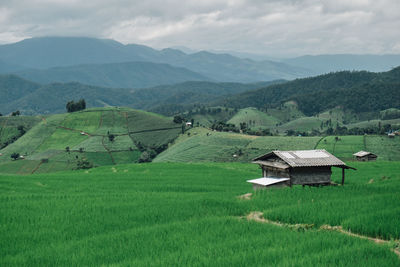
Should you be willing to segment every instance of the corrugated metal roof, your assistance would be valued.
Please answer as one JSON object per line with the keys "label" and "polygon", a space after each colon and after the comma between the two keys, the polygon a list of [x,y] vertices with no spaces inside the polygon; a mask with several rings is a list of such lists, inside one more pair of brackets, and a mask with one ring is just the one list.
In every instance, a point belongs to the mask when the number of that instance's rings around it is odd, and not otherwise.
{"label": "corrugated metal roof", "polygon": [[264,178],[260,178],[251,180],[247,180],[247,182],[254,184],[265,186],[269,186],[270,185],[279,183],[284,182],[290,180],[290,178],[280,178],[266,177],[262,177]]}
{"label": "corrugated metal roof", "polygon": [[360,151],[358,152],[353,154],[353,156],[361,157],[369,155],[376,155],[370,152],[364,151]]}
{"label": "corrugated metal roof", "polygon": [[273,151],[269,153],[254,159],[254,162],[261,161],[265,161],[273,155],[277,156],[284,161],[291,167],[326,166],[346,166],[346,164],[342,161],[323,149],[321,150],[308,150],[286,151]]}

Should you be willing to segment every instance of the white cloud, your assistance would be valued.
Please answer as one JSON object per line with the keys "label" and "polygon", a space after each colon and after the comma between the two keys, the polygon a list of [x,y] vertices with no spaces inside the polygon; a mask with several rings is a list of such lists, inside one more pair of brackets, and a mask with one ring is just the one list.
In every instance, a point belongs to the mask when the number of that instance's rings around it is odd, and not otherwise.
{"label": "white cloud", "polygon": [[398,53],[400,40],[398,32],[400,25],[400,0],[324,0],[236,0],[224,1],[220,0],[184,1],[179,0],[147,1],[116,0],[112,1],[100,0],[2,0],[0,4],[0,43],[14,42],[27,37],[46,36],[86,36],[106,38],[112,38],[124,43],[139,43],[156,47],[185,46],[197,49],[233,50],[248,52],[268,54],[273,56],[330,53]]}

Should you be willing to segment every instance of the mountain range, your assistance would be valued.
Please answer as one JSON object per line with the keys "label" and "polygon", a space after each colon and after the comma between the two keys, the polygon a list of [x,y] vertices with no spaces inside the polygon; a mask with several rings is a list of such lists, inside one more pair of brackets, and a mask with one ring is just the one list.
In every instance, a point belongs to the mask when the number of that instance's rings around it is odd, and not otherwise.
{"label": "mountain range", "polygon": [[320,74],[345,70],[387,71],[400,64],[400,55],[334,55],[304,56],[295,58],[267,60],[261,55],[258,61],[256,56],[245,58],[246,54],[234,53],[236,56],[226,53],[215,53],[204,51],[192,53],[185,53],[180,50],[169,48],[158,50],[143,45],[131,44],[125,45],[114,40],[79,37],[42,37],[27,39],[12,44],[0,45],[0,73],[7,74],[13,73],[30,80],[41,83],[64,82],[77,82],[90,85],[118,88],[138,88],[177,83],[188,81],[204,81],[249,83],[282,79],[289,80],[313,76]]}

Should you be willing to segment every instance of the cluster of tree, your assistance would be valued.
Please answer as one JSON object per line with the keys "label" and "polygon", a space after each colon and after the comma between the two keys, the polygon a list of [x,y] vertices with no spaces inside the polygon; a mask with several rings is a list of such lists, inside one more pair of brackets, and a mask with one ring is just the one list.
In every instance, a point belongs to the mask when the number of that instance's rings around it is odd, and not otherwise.
{"label": "cluster of tree", "polygon": [[136,147],[142,152],[142,153],[138,160],[139,163],[143,163],[150,162],[160,153],[168,148],[168,144],[158,145],[158,146],[154,144],[149,146],[147,146],[143,144],[140,142],[135,142]]}
{"label": "cluster of tree", "polygon": [[384,135],[391,131],[396,130],[390,124],[386,124],[382,126],[381,125],[362,128],[357,127],[349,129],[347,127],[343,126],[338,126],[335,128],[329,127],[324,133],[324,134],[329,135],[358,135],[371,134]]}
{"label": "cluster of tree", "polygon": [[68,112],[73,112],[83,110],[86,108],[86,103],[84,99],[80,99],[78,102],[70,101],[66,104],[67,113]]}
{"label": "cluster of tree", "polygon": [[211,125],[211,129],[214,130],[224,132],[240,132],[240,129],[233,124],[231,124],[219,121],[220,122],[216,122]]}
{"label": "cluster of tree", "polygon": [[88,160],[88,159],[84,157],[80,158],[77,157],[76,168],[77,170],[82,169],[89,169],[94,167],[93,163]]}

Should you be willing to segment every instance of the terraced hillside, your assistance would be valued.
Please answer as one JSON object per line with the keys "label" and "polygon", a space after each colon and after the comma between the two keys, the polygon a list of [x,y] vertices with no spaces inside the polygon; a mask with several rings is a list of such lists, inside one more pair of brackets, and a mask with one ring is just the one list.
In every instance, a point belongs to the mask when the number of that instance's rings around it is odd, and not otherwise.
{"label": "terraced hillside", "polygon": [[378,155],[378,160],[389,160],[391,161],[400,160],[400,137],[396,137],[392,139],[385,136],[367,135],[369,136],[332,136],[322,137],[316,136],[312,137],[290,136],[253,136],[234,133],[213,131],[200,127],[195,127],[175,140],[174,144],[155,158],[154,162],[248,162],[257,156],[273,150],[288,150],[325,149],[341,159],[348,160],[353,160],[352,154],[361,150],[370,151]]}
{"label": "terraced hillside", "polygon": [[[35,126],[17,141],[1,150],[0,166],[1,172],[10,173],[24,173],[45,172],[72,169],[76,168],[79,161],[88,161],[96,166],[137,162],[143,152],[152,153],[163,148],[177,136],[181,130],[181,125],[173,123],[171,119],[151,113],[124,108],[97,108],[73,113],[53,115],[45,119]],[[13,160],[9,157],[14,153],[19,153],[25,159]]]}
{"label": "terraced hillside", "polygon": [[185,134],[180,136],[173,145],[156,157],[155,162],[232,162],[236,161],[243,162],[248,162],[258,155],[266,153],[272,150],[309,149],[313,149],[321,137],[293,137],[273,136],[263,137],[232,133],[211,131],[205,128],[197,127],[192,129]]}

